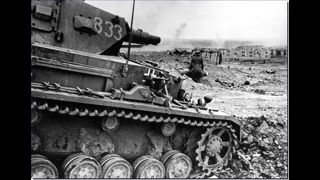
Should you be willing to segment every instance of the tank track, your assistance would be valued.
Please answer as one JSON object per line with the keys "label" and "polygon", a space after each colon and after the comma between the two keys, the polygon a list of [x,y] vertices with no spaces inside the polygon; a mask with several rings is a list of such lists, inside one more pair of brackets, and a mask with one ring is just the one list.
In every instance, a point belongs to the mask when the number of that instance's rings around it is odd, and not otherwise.
{"label": "tank track", "polygon": [[[168,123],[175,123],[193,126],[202,127],[207,127],[207,132],[202,134],[201,137],[202,139],[198,142],[203,141],[204,135],[208,132],[210,128],[217,127],[223,127],[227,128],[232,136],[232,153],[236,152],[235,151],[235,145],[237,145],[237,139],[236,133],[235,135],[236,130],[232,128],[232,125],[225,122],[221,122],[220,120],[211,122],[207,120],[192,120],[188,118],[180,117],[172,115],[167,115],[169,116],[164,117],[160,115],[152,115],[152,116],[145,114],[142,112],[126,110],[122,110],[117,108],[108,107],[108,110],[104,109],[95,109],[91,107],[89,111],[88,108],[82,108],[74,106],[66,106],[64,102],[63,109],[54,103],[50,102],[46,102],[33,99],[31,105],[31,109],[36,109],[38,110],[74,116],[105,117],[105,116],[112,117],[121,117],[138,121],[145,122]],[[222,166],[218,166],[210,170],[201,166],[201,162],[198,164],[200,168],[207,170],[207,172],[203,171],[191,175],[191,178],[203,178],[209,175],[222,168]],[[199,152],[196,158],[198,160]],[[195,150],[198,151],[199,147]]]}

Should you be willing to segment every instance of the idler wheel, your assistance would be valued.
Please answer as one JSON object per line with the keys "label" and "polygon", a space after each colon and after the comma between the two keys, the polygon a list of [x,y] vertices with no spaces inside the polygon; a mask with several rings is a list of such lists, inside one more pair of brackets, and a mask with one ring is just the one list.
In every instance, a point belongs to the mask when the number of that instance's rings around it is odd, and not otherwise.
{"label": "idler wheel", "polygon": [[138,158],[133,164],[134,169],[134,173],[133,177],[136,178],[165,178],[165,168],[163,164],[158,160],[153,158],[150,156],[142,156],[142,158]]}
{"label": "idler wheel", "polygon": [[43,114],[35,109],[31,109],[31,126],[35,126],[36,125],[40,122],[42,115]]}
{"label": "idler wheel", "polygon": [[63,177],[66,178],[99,178],[99,177],[101,173],[101,167],[98,161],[91,157],[83,153],[77,153],[67,157],[62,164],[61,168],[63,173]]}
{"label": "idler wheel", "polygon": [[58,178],[58,171],[54,164],[47,159],[47,158],[43,156],[38,154],[35,154],[31,156],[31,178],[44,178],[42,179],[49,178]]}
{"label": "idler wheel", "polygon": [[109,154],[100,159],[101,169],[102,167],[102,172],[100,176],[100,178],[131,178],[133,173],[133,170],[129,162],[124,159],[118,155],[114,154]]}
{"label": "idler wheel", "polygon": [[109,117],[103,120],[102,121],[102,127],[105,132],[109,133],[113,132],[117,130],[120,124],[120,120],[118,118],[114,117]]}
{"label": "idler wheel", "polygon": [[176,124],[168,122],[169,123],[164,123],[162,126],[162,133],[163,135],[168,137],[169,136],[173,135],[175,133],[176,129]]}
{"label": "idler wheel", "polygon": [[190,158],[186,155],[182,153],[177,153],[168,158],[164,164],[165,165],[166,173],[165,171],[166,178],[187,178],[190,176],[192,169],[192,163]]}

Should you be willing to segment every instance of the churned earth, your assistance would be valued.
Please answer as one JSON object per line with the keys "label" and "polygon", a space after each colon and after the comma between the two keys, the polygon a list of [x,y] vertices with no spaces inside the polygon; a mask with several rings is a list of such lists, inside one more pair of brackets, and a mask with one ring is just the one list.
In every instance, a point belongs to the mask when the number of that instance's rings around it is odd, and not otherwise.
{"label": "churned earth", "polygon": [[[236,117],[240,120],[242,127],[242,140],[235,156],[224,169],[213,174],[210,178],[288,178],[288,118],[287,114],[288,110],[288,75],[287,60],[282,58],[282,62],[261,64],[241,63],[238,61],[223,61],[221,66],[216,65],[214,60],[205,59],[205,69],[209,74],[201,79],[201,83],[196,83],[189,78],[184,80],[183,87],[188,92],[193,93],[193,99],[198,99],[208,94],[212,95],[213,99],[209,106]],[[179,70],[188,67],[188,62],[190,62],[190,57],[183,57],[165,52],[146,52],[134,52],[132,57],[143,61],[148,60],[156,63],[162,68],[180,77]]]}

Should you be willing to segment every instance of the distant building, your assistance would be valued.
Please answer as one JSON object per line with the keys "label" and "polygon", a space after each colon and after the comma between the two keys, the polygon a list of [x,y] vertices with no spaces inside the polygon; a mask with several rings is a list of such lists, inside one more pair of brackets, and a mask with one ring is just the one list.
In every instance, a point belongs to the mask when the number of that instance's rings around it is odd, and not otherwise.
{"label": "distant building", "polygon": [[287,57],[287,48],[283,47],[279,47],[281,48],[271,48],[271,56],[272,58],[277,57]]}
{"label": "distant building", "polygon": [[204,53],[201,53],[203,57],[212,59],[216,59],[216,52],[219,51],[223,54],[223,59],[229,59],[250,60],[270,60],[271,58],[280,57],[287,57],[287,48],[285,47],[276,47],[278,48],[270,47],[265,47],[260,45],[257,45],[253,46],[239,46],[235,48],[225,49],[227,48],[210,48],[204,49]]}
{"label": "distant building", "polygon": [[229,56],[234,56],[235,58],[244,59],[269,59],[271,58],[270,54],[271,54],[270,50],[262,46],[258,46],[260,45],[256,46],[241,46],[231,49],[229,54],[231,55]]}

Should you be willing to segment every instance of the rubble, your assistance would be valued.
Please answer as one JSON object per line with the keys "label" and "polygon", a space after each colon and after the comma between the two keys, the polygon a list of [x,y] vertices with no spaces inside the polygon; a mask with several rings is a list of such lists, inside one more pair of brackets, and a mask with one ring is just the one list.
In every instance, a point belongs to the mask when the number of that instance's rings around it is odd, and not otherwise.
{"label": "rubble", "polygon": [[[242,161],[247,161],[251,164],[251,168],[244,167],[244,162],[239,167],[239,160],[235,158],[234,162],[230,162],[230,166],[235,170],[236,178],[249,177],[240,172],[246,171],[259,178],[287,178],[287,173],[285,164],[287,164],[287,154],[285,149],[287,146],[286,140],[282,143],[283,139],[284,138],[274,133],[276,131],[282,131],[283,133],[285,127],[279,125],[278,121],[281,121],[281,119],[276,120],[276,119],[269,117],[261,116],[259,117],[245,117],[241,118],[241,122],[243,125],[243,135],[241,144],[239,149],[237,149],[237,155],[241,157]],[[233,166],[238,165],[238,170]]]}

